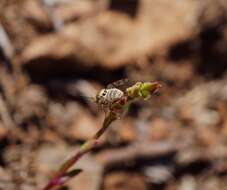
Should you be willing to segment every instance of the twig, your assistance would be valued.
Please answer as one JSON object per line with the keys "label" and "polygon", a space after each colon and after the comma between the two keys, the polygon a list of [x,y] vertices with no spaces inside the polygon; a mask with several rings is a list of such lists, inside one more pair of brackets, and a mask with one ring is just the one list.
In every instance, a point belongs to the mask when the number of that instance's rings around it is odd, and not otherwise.
{"label": "twig", "polygon": [[107,150],[100,153],[96,156],[96,159],[106,168],[123,163],[132,162],[130,161],[135,161],[139,158],[145,158],[153,156],[155,157],[169,154],[177,151],[179,148],[177,145],[177,143],[169,141],[164,141],[166,142],[157,143],[151,144],[153,143],[145,142],[141,142],[137,143],[137,142],[127,147],[121,148],[117,150]]}

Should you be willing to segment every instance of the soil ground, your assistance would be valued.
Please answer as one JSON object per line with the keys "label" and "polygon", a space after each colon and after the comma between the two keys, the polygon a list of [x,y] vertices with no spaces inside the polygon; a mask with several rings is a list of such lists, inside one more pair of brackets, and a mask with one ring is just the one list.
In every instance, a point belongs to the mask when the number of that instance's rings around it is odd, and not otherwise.
{"label": "soil ground", "polygon": [[135,81],[160,81],[163,86],[160,92],[148,102],[140,101],[134,103],[125,117],[112,124],[111,128],[103,137],[100,145],[93,151],[87,155],[75,166],[84,170],[81,174],[70,181],[62,189],[74,190],[79,188],[85,190],[227,190],[227,184],[227,3],[223,0],[209,0],[205,1],[183,0],[77,0],[1,0],[0,5],[0,190],[33,190],[40,189],[47,183],[48,179],[64,160],[70,156],[81,144],[93,136],[100,127],[104,118],[104,112],[87,97],[93,97],[102,88],[113,81],[125,78]]}

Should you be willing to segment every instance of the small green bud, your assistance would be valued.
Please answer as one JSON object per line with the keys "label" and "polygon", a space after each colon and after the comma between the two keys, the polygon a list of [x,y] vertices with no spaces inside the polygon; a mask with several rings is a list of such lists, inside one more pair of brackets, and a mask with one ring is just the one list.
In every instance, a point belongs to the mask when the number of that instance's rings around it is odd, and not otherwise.
{"label": "small green bud", "polygon": [[149,99],[152,94],[158,91],[161,86],[161,84],[157,82],[137,82],[136,84],[128,88],[127,91],[128,96],[133,99],[135,98],[139,98],[140,97],[144,99],[145,100]]}

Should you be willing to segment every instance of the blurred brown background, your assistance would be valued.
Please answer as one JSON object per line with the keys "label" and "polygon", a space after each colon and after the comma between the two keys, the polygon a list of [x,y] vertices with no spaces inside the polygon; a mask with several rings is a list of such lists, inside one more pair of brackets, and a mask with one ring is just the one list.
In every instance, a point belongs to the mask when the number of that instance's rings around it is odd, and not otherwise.
{"label": "blurred brown background", "polygon": [[135,81],[159,81],[164,85],[160,93],[148,102],[137,102],[133,104],[127,116],[112,124],[111,129],[107,132],[98,148],[84,157],[76,166],[81,168],[85,171],[61,189],[74,190],[78,189],[89,190],[227,190],[227,77],[226,73],[227,63],[227,0],[53,0],[0,0],[0,7],[0,190],[35,190],[43,187],[55,169],[84,142],[95,134],[103,122],[104,114],[94,103],[84,96],[92,97],[108,83],[126,77]]}

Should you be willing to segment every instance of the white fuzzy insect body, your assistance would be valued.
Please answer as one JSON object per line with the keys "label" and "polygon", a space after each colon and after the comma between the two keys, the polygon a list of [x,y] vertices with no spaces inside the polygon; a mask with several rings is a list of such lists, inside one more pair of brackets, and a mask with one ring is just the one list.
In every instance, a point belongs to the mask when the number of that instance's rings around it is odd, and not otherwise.
{"label": "white fuzzy insect body", "polygon": [[119,99],[123,97],[124,96],[124,92],[119,89],[115,88],[111,88],[109,89],[102,89],[98,94],[96,98],[97,103],[101,104],[106,105],[113,103],[114,101]]}

